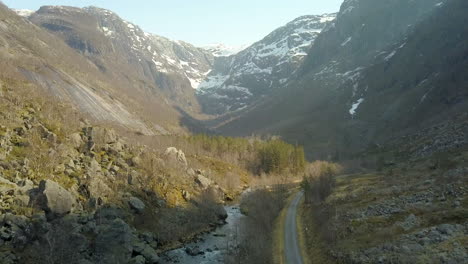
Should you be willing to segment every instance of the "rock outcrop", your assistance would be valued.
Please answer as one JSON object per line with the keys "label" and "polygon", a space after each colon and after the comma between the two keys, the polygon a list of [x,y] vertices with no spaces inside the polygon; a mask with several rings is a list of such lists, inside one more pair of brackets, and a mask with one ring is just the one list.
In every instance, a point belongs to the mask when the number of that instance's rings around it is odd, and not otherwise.
{"label": "rock outcrop", "polygon": [[173,164],[178,165],[185,167],[189,166],[184,153],[182,150],[176,150],[178,149],[174,147],[170,147],[168,148],[167,148],[164,155],[165,155],[167,161]]}
{"label": "rock outcrop", "polygon": [[62,216],[67,214],[71,212],[74,204],[75,200],[71,193],[62,187],[57,183],[53,181],[49,180],[42,180],[39,185],[39,198],[41,205],[42,209],[49,215],[53,217],[58,216]]}

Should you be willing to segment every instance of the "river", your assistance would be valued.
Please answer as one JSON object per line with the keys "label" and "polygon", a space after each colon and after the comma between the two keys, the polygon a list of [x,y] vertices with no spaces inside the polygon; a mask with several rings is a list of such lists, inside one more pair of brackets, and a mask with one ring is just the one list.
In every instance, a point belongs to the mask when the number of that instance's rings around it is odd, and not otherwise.
{"label": "river", "polygon": [[[241,219],[244,217],[241,213],[238,205],[232,206],[224,206],[228,216],[226,220],[227,223],[219,227],[212,232],[200,236],[197,242],[187,244],[183,247],[166,252],[161,257],[160,263],[165,264],[173,263],[188,264],[199,264],[208,263],[213,264],[220,263],[224,263],[224,258],[229,249],[236,248],[240,240],[239,237],[239,228]],[[187,254],[187,248],[190,252],[193,254]],[[200,253],[195,256],[198,250]]]}

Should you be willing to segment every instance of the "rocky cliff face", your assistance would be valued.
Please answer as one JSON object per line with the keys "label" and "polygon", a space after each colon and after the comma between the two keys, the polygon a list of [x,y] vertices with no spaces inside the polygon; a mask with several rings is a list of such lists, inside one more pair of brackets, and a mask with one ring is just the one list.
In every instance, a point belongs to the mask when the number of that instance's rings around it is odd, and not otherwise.
{"label": "rocky cliff face", "polygon": [[[336,19],[317,38],[304,63],[298,71],[286,92],[281,92],[259,104],[231,122],[221,125],[221,131],[236,134],[249,134],[253,132],[280,134],[289,139],[303,143],[310,152],[315,152],[320,157],[327,157],[338,150],[350,151],[367,147],[371,142],[378,142],[403,133],[403,128],[416,129],[438,116],[449,116],[449,113],[463,106],[463,98],[458,88],[445,86],[440,82],[432,82],[430,76],[440,76],[452,72],[455,80],[459,80],[457,76],[463,76],[463,70],[458,66],[447,71],[440,68],[440,63],[433,59],[435,55],[442,62],[464,52],[462,46],[455,50],[442,47],[456,46],[457,39],[464,39],[466,34],[460,26],[463,18],[457,14],[443,21],[441,26],[434,25],[440,14],[449,7],[449,2],[431,1],[402,1],[379,2],[362,0],[344,2]],[[431,103],[438,109],[438,113],[429,110],[429,99],[431,89],[439,90],[439,95],[448,94],[454,100],[460,100],[457,104]],[[441,37],[449,27],[452,34]],[[441,97],[433,98],[440,101]]]}
{"label": "rocky cliff face", "polygon": [[198,112],[198,105],[194,97],[194,90],[211,68],[213,61],[213,56],[208,52],[184,42],[171,40],[145,32],[136,25],[124,20],[111,11],[94,7],[80,8],[53,6],[44,6],[29,17],[31,21],[65,40],[68,45],[86,56],[99,68],[102,73],[117,76],[126,76],[134,81],[144,80],[144,93],[162,93],[168,99],[184,110],[190,112]]}
{"label": "rocky cliff face", "polygon": [[198,96],[206,112],[212,114],[221,114],[242,109],[251,105],[256,101],[286,86],[292,76],[307,55],[315,39],[322,30],[335,19],[335,13],[318,16],[303,16],[272,32],[262,40],[233,55],[217,57],[213,69],[199,87]]}

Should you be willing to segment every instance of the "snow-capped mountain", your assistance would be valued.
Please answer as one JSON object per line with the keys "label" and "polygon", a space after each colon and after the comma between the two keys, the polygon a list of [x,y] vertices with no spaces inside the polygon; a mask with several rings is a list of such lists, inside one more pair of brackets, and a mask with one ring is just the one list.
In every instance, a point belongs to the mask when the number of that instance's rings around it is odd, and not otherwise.
{"label": "snow-capped mountain", "polygon": [[146,81],[145,89],[151,92],[163,93],[168,99],[186,111],[191,112],[197,112],[199,107],[194,94],[194,90],[205,77],[212,67],[214,57],[210,52],[181,41],[175,41],[143,31],[140,27],[121,18],[111,11],[95,7],[80,8],[56,6],[44,6],[30,17],[31,21],[64,39],[68,45],[89,57],[103,73],[116,74],[121,78],[127,75],[132,75],[132,79]]}
{"label": "snow-capped mountain", "polygon": [[[468,36],[466,28],[461,26],[464,18],[455,6],[456,0],[451,1],[433,0],[403,0],[393,1],[347,0],[342,5],[336,19],[323,29],[289,85],[246,111],[235,113],[214,126],[219,133],[227,133],[231,135],[278,134],[291,142],[298,142],[305,146],[306,151],[320,153],[322,159],[337,151],[344,153],[363,149],[376,142],[380,142],[424,125],[447,119],[457,107],[464,109],[468,104],[461,90],[466,79],[466,61],[460,54],[466,54],[466,45],[457,45]],[[440,13],[449,2],[453,6]]]}
{"label": "snow-capped mountain", "polygon": [[250,105],[260,98],[269,94],[275,90],[286,86],[290,78],[306,56],[315,39],[322,30],[335,19],[336,14],[315,15],[300,17],[284,26],[277,29],[261,40],[232,56],[216,58],[213,70],[200,85],[198,92],[199,98],[205,112],[212,114],[220,114],[241,109]]}
{"label": "snow-capped mountain", "polygon": [[212,44],[202,47],[206,50],[212,53],[215,57],[219,57],[235,55],[236,54],[248,47],[248,45],[233,46],[229,46],[224,44],[219,43],[217,44]]}

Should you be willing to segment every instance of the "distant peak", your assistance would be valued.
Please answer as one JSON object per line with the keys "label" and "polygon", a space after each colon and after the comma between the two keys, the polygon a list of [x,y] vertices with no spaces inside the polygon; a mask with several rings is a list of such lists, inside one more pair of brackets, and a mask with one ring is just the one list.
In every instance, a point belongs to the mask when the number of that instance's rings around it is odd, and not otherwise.
{"label": "distant peak", "polygon": [[248,45],[231,46],[223,44],[224,43],[213,43],[215,44],[210,44],[203,47],[202,48],[211,52],[214,56],[218,57],[229,56],[236,54],[241,51],[248,47]]}
{"label": "distant peak", "polygon": [[26,9],[13,9],[14,12],[20,16],[24,17],[28,17],[32,15],[32,14],[36,12],[35,11]]}

